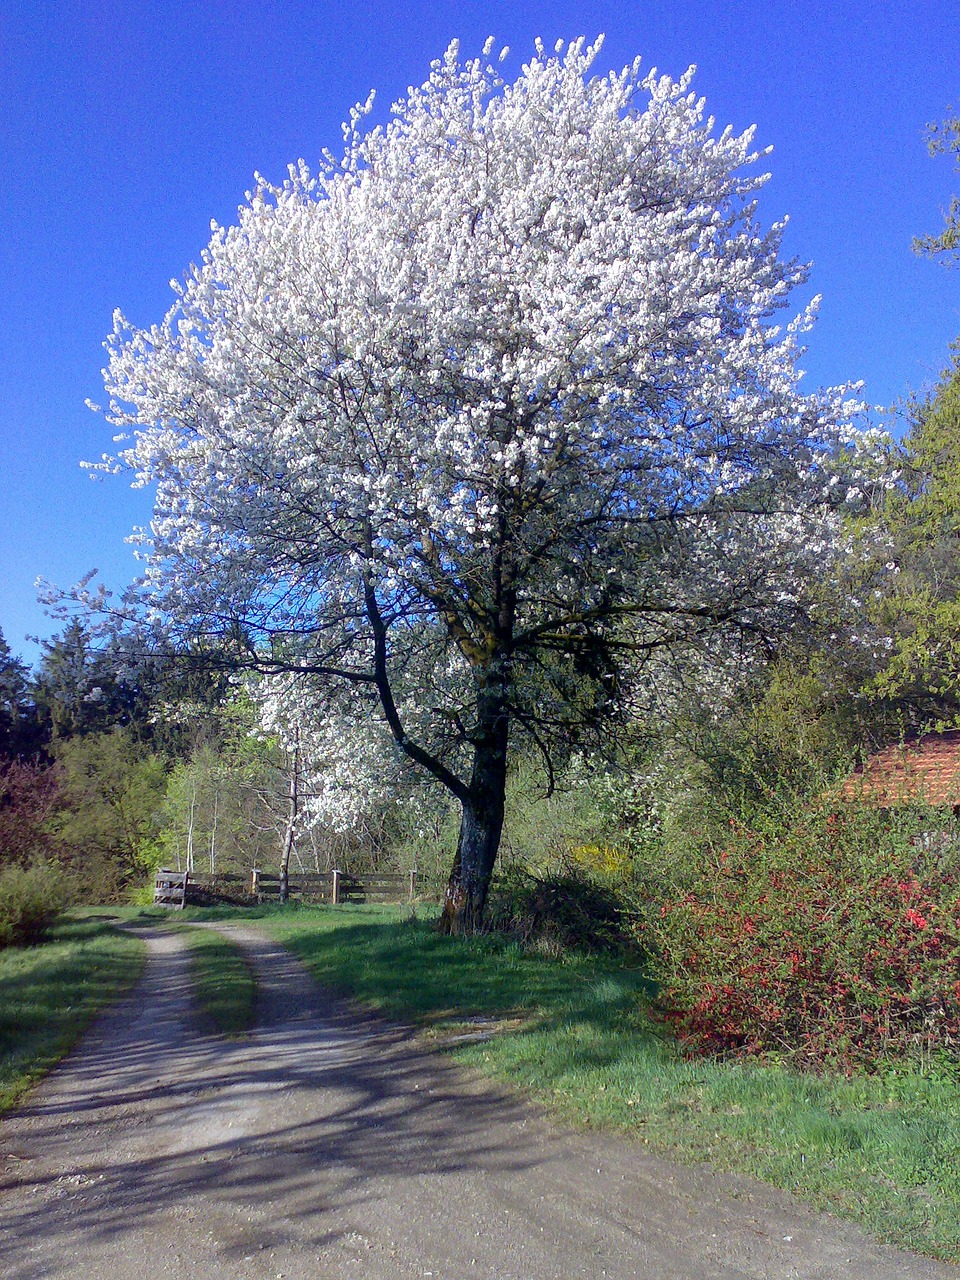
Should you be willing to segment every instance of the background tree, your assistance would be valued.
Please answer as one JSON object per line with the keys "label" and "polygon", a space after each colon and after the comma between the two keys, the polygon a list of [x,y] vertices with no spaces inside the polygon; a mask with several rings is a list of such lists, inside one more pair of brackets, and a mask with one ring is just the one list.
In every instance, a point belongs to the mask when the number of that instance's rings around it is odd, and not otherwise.
{"label": "background tree", "polygon": [[40,718],[31,687],[29,667],[13,654],[0,631],[0,758],[34,758],[42,747],[44,736]]}
{"label": "background tree", "polygon": [[885,695],[909,700],[927,720],[955,720],[960,713],[960,360],[955,358],[929,396],[916,399],[907,407],[911,423],[898,455],[899,477],[867,531],[862,545],[872,550],[873,578],[869,609],[877,632],[889,637],[890,649],[874,684]]}
{"label": "background tree", "polygon": [[538,52],[511,85],[481,59],[460,64],[455,44],[383,127],[361,134],[362,107],[351,114],[344,159],[313,177],[301,162],[281,188],[260,181],[234,228],[218,229],[162,325],[136,331],[118,314],[109,347],[110,421],[135,437],[117,464],[157,489],[144,602],[193,635],[231,639],[239,661],[307,674],[334,699],[349,685],[356,710],[385,724],[398,749],[456,797],[463,819],[443,917],[449,929],[472,929],[480,920],[502,828],[509,747],[537,749],[549,775],[571,749],[619,722],[654,656],[759,643],[795,618],[800,581],[827,556],[834,529],[822,510],[847,492],[827,464],[841,444],[853,444],[841,393],[805,397],[797,391],[796,340],[810,312],[782,330],[770,323],[805,269],[779,257],[782,228],[756,226],[753,132],[715,134],[689,78],[640,77],[638,63],[613,76],[590,78],[597,50],[578,41],[554,58]]}
{"label": "background tree", "polygon": [[54,741],[106,731],[117,725],[146,725],[150,718],[147,665],[141,661],[137,672],[120,639],[114,639],[105,645],[98,642],[81,620],[72,619],[60,634],[43,643],[40,664],[33,683],[34,695],[40,713],[47,721],[49,737]]}
{"label": "background tree", "polygon": [[60,741],[57,750],[61,806],[52,825],[71,862],[82,879],[82,892],[85,901],[120,901],[154,863],[153,846],[158,833],[159,817],[166,785],[166,762],[159,756],[145,752],[130,729],[118,726],[111,730]]}

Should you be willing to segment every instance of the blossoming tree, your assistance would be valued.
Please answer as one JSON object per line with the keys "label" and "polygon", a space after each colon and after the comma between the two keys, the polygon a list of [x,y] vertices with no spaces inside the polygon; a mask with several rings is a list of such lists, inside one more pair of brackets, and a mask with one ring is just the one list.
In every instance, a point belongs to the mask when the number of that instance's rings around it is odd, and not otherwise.
{"label": "blossoming tree", "polygon": [[301,161],[281,187],[259,180],[233,227],[218,227],[161,325],[137,330],[117,313],[106,375],[111,422],[128,434],[126,448],[105,463],[157,489],[141,591],[156,614],[200,634],[243,636],[249,660],[267,671],[294,671],[386,726],[398,751],[445,786],[462,806],[462,828],[443,918],[452,931],[479,924],[501,834],[508,752],[525,738],[550,765],[553,752],[614,719],[624,690],[650,656],[770,634],[796,605],[799,582],[827,545],[822,514],[839,491],[826,463],[853,434],[842,392],[801,395],[794,360],[809,310],[781,330],[771,320],[805,270],[779,256],[783,224],[758,229],[752,133],[716,132],[689,84],[631,68],[603,77],[590,73],[600,47],[578,42],[536,55],[509,84],[484,57],[461,63],[455,43],[376,129],[358,106],[345,129],[345,156],[313,175]]}

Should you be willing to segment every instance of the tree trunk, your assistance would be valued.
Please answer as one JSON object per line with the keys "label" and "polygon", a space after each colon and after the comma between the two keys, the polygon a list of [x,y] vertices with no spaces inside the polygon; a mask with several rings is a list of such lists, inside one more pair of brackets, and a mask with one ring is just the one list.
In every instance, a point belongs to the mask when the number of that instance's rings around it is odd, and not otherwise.
{"label": "tree trunk", "polygon": [[216,875],[216,864],[215,860],[218,817],[218,792],[214,791],[214,798],[211,831],[210,835],[209,858],[211,876]]}
{"label": "tree trunk", "polygon": [[[507,694],[510,682],[510,656],[516,607],[516,590],[506,582],[501,550],[497,558],[498,619],[494,634],[485,636],[494,646],[484,660],[474,663],[478,697],[476,734],[471,737],[474,753],[470,784],[465,786],[461,778],[437,757],[406,735],[391,685],[388,658],[388,629],[381,612],[372,574],[364,578],[365,604],[374,642],[373,675],[385,719],[398,746],[461,801],[462,817],[458,846],[438,927],[443,934],[472,934],[481,928],[486,900],[503,826],[509,725]],[[463,643],[463,628],[454,627]],[[472,644],[474,662],[478,646]]]}
{"label": "tree trunk", "polygon": [[186,871],[194,871],[194,834],[195,818],[196,796],[196,787],[194,783],[190,801],[187,834],[186,857]]}
{"label": "tree trunk", "polygon": [[503,826],[506,778],[506,724],[494,736],[494,741],[476,748],[469,797],[464,801],[457,851],[446,890],[439,926],[440,933],[460,935],[476,933],[480,930]]}
{"label": "tree trunk", "polygon": [[296,735],[292,759],[288,800],[288,816],[281,853],[279,873],[279,897],[281,902],[287,902],[289,895],[289,862],[294,846],[299,808],[299,734]]}

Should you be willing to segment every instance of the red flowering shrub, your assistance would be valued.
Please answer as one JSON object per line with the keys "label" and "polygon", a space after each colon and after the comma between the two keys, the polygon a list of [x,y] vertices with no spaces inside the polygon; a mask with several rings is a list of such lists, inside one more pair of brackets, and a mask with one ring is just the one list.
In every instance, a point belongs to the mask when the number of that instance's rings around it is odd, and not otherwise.
{"label": "red flowering shrub", "polygon": [[779,1053],[813,1065],[829,1062],[868,1063],[893,1053],[929,1053],[960,1041],[960,850],[943,814],[891,813],[854,808],[838,814],[825,809],[806,812],[789,828],[764,833],[731,823],[728,836],[682,887],[645,914],[644,938],[659,960],[663,1011],[690,1048],[702,1052]]}

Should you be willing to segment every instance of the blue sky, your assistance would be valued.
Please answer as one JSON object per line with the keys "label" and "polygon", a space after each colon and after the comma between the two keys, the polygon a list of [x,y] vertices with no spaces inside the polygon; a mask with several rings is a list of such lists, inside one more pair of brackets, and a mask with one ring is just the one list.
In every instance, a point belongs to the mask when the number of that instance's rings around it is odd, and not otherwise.
{"label": "blue sky", "polygon": [[187,4],[118,0],[0,2],[0,153],[4,159],[0,200],[0,626],[12,647],[32,661],[36,651],[24,635],[57,630],[36,602],[37,575],[67,586],[96,566],[109,585],[119,586],[137,570],[124,538],[134,524],[149,520],[149,499],[118,478],[94,483],[77,465],[110,449],[110,428],[83,404],[101,397],[102,343],[116,305],[141,325],[160,319],[172,300],[169,287],[207,243],[210,218],[230,223],[255,171],[281,179],[288,162],[340,148],[340,124],[352,104],[377,88],[378,119],[456,35],[472,55],[490,34],[511,47],[508,75],[531,53],[533,39],[607,34],[599,68],[620,67],[636,55],[674,77],[696,62],[697,86],[720,126],[758,124],[758,143],[775,147],[760,212],[765,223],[789,213],[787,252],[813,263],[808,295],[823,294],[822,312],[803,363],[810,387],[863,378],[870,402],[886,405],[935,379],[960,328],[960,275],[910,253],[911,235],[939,228],[941,211],[960,182],[947,159],[927,156],[922,127],[960,103],[960,4],[955,0],[822,0],[634,0],[630,3],[384,3],[216,2]]}

